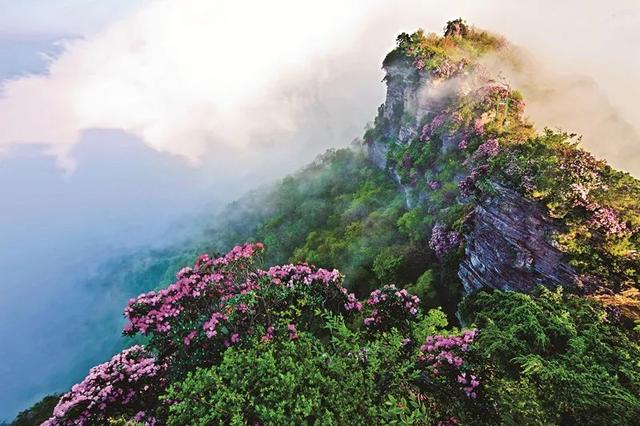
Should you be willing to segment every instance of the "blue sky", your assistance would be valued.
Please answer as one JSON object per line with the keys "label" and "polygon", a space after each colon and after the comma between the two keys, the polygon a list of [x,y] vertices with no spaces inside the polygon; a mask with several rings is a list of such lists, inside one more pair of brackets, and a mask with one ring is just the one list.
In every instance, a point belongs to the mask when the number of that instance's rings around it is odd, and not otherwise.
{"label": "blue sky", "polygon": [[47,36],[65,36],[90,34],[103,27],[116,19],[125,15],[132,9],[140,6],[143,2],[139,0],[24,0],[17,1],[9,0],[1,0],[0,5],[2,12],[0,16],[0,34],[7,35],[28,37]]}

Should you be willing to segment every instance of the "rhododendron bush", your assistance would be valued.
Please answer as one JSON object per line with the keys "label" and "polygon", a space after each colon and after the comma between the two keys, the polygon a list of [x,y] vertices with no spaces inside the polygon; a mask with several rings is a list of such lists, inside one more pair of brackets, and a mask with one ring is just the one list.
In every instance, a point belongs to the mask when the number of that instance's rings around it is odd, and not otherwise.
{"label": "rhododendron bush", "polygon": [[164,387],[166,380],[164,376],[166,365],[159,365],[153,356],[141,346],[134,346],[116,355],[109,361],[92,368],[89,374],[81,383],[74,385],[69,393],[63,395],[53,411],[53,417],[43,424],[49,426],[73,424],[82,425],[99,424],[109,417],[128,413],[137,420],[146,420],[150,424],[155,424],[155,419],[151,416],[147,417],[144,412],[147,407],[155,405],[155,400]]}
{"label": "rhododendron bush", "polygon": [[125,310],[125,314],[129,321],[125,328],[125,333],[130,335],[139,333],[151,336],[148,347],[156,351],[160,360],[170,362],[172,366],[171,372],[179,375],[195,367],[210,365],[217,360],[217,355],[228,347],[279,333],[293,335],[297,327],[314,327],[315,310],[322,308],[344,313],[360,311],[362,304],[342,286],[342,275],[336,270],[319,269],[305,264],[274,266],[266,270],[255,267],[265,247],[261,243],[238,246],[222,257],[214,258],[204,255],[197,260],[193,268],[185,268],[178,273],[176,282],[158,292],[150,292],[131,300]]}
{"label": "rhododendron bush", "polygon": [[[597,419],[611,419],[613,424],[626,424],[640,413],[640,377],[637,371],[640,348],[611,322],[616,320],[593,302],[544,289],[536,296],[498,292],[476,294],[461,306],[461,317],[480,326],[466,330],[448,329],[446,317],[439,309],[422,313],[417,296],[390,284],[373,291],[364,302],[342,286],[340,272],[301,264],[259,269],[255,263],[265,248],[260,243],[236,247],[223,257],[199,257],[193,268],[179,271],[176,282],[159,291],[142,294],[128,304],[126,334],[141,333],[150,337],[146,347],[134,346],[114,356],[111,360],[92,369],[87,377],[61,398],[46,425],[76,425],[141,423],[145,425],[235,423],[342,423],[355,418],[365,423],[398,423],[412,417],[419,424],[494,424],[532,417],[544,424],[555,423],[559,417],[584,421],[589,418],[589,407],[596,406],[603,413]],[[560,403],[558,396],[576,394],[583,399],[569,410]],[[586,365],[578,361],[588,352],[597,362]],[[602,382],[609,390],[593,391]],[[573,385],[561,378],[570,376]]]}
{"label": "rhododendron bush", "polygon": [[411,319],[417,316],[419,312],[419,297],[410,294],[404,289],[400,290],[393,285],[386,285],[382,289],[374,290],[370,295],[366,302],[371,308],[370,315],[364,319],[364,325],[369,328],[376,329],[388,329],[392,327],[396,327],[400,329],[406,329]]}
{"label": "rhododendron bush", "polygon": [[[162,403],[158,398],[170,383],[182,380],[194,371],[223,363],[228,349],[234,348],[250,350],[258,345],[278,345],[303,339],[320,339],[328,333],[326,318],[337,318],[354,329],[369,330],[364,334],[354,334],[354,344],[367,344],[366,339],[378,339],[378,333],[391,331],[398,339],[397,353],[413,370],[423,363],[423,356],[413,349],[414,329],[422,318],[419,298],[391,284],[373,291],[364,303],[342,286],[342,275],[336,270],[317,268],[303,263],[276,266],[261,270],[258,266],[265,247],[260,242],[236,247],[221,257],[200,256],[192,268],[183,268],[177,274],[176,281],[164,289],[148,292],[130,300],[124,312],[128,321],[123,331],[127,335],[141,334],[148,337],[146,347],[134,346],[113,357],[110,361],[94,368],[84,380],[61,398],[48,425],[101,423],[110,418],[124,418],[148,424],[164,423],[177,400],[166,397]],[[370,356],[364,348],[350,361],[355,369]],[[396,377],[401,381],[411,380],[411,374],[408,370],[405,376]],[[254,417],[265,422],[269,417],[261,417],[258,412]],[[458,378],[451,376],[454,385]]]}

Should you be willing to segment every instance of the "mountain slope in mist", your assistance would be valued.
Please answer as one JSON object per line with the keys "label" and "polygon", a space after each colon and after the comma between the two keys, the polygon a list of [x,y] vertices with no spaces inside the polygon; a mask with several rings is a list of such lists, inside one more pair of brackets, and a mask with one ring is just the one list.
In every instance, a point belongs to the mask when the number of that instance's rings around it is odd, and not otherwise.
{"label": "mountain slope in mist", "polygon": [[[640,415],[640,349],[637,325],[640,266],[640,182],[581,149],[573,135],[559,131],[538,131],[527,115],[526,97],[497,72],[508,74],[509,42],[457,19],[448,23],[444,34],[403,33],[383,64],[388,95],[359,146],[326,153],[301,171],[232,204],[208,229],[180,247],[154,253],[141,260],[140,273],[158,277],[160,289],[133,298],[125,309],[124,333],[146,344],[129,348],[94,368],[84,380],[61,398],[46,425],[112,423],[179,424],[346,424],[398,423],[409,424],[632,424]],[[193,266],[180,269],[199,250],[213,253],[197,257]],[[128,277],[136,283],[137,271]]]}

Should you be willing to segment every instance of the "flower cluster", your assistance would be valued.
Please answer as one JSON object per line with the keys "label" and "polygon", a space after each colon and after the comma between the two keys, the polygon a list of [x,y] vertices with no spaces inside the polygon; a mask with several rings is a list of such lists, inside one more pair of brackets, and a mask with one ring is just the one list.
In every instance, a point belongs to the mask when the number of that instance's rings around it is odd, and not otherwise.
{"label": "flower cluster", "polygon": [[592,211],[592,216],[588,222],[589,225],[601,230],[607,235],[616,236],[623,236],[627,231],[627,225],[619,219],[615,211],[608,207],[603,207],[597,204],[589,204],[587,209]]}
{"label": "flower cluster", "polygon": [[73,386],[70,392],[62,396],[53,412],[53,416],[42,424],[49,426],[73,424],[78,425],[101,424],[105,422],[108,417],[120,415],[126,412],[135,412],[144,409],[144,404],[147,399],[155,397],[162,388],[165,381],[163,376],[166,366],[157,364],[154,358],[141,346],[134,346],[116,355],[109,361],[92,368],[86,378],[80,383]]}
{"label": "flower cluster", "polygon": [[[488,113],[489,116],[500,117],[504,120],[508,120],[509,117],[514,118],[518,121],[522,121],[525,108],[525,103],[520,95],[513,91],[507,83],[496,81],[492,79],[489,73],[484,70],[478,73],[474,86],[476,86],[475,92],[472,97],[475,101],[479,111],[483,113]],[[473,124],[476,129],[476,134],[481,135],[484,133],[484,128],[479,119]]]}
{"label": "flower cluster", "polygon": [[573,206],[586,206],[592,203],[592,192],[599,190],[607,190],[598,171],[604,167],[604,163],[598,160],[589,153],[585,151],[577,149],[572,149],[563,151],[560,160],[559,169],[565,179],[570,182],[569,187],[570,191],[569,196],[573,202]]}
{"label": "flower cluster", "polygon": [[493,157],[498,155],[500,149],[498,141],[495,139],[489,139],[479,146],[476,152],[476,154],[484,157],[485,158]]}
{"label": "flower cluster", "polygon": [[562,172],[568,175],[575,181],[587,186],[591,190],[600,187],[602,184],[598,171],[604,167],[604,162],[597,160],[591,153],[578,149],[568,149],[563,152],[559,167]]}
{"label": "flower cluster", "polygon": [[427,184],[430,189],[435,191],[436,190],[440,189],[442,185],[441,185],[440,181],[435,180],[431,180],[427,182]]}
{"label": "flower cluster", "polygon": [[434,117],[432,121],[424,126],[422,130],[420,140],[424,142],[428,140],[444,123],[446,120],[447,116],[444,112]]}
{"label": "flower cluster", "polygon": [[479,118],[475,118],[473,124],[473,129],[475,134],[480,136],[484,134],[485,131],[484,126],[484,122]]}
{"label": "flower cluster", "polygon": [[461,237],[459,233],[455,231],[446,231],[443,225],[439,224],[434,225],[429,243],[429,247],[433,250],[440,259],[451,250],[459,246],[461,241]]}
{"label": "flower cluster", "polygon": [[196,262],[193,269],[189,268],[184,268],[178,272],[176,282],[157,292],[153,291],[141,295],[129,301],[124,313],[129,321],[124,328],[125,334],[132,335],[136,333],[147,334],[151,332],[159,334],[167,334],[171,329],[171,324],[175,318],[187,312],[200,309],[201,302],[205,302],[213,297],[229,298],[237,294],[249,291],[253,287],[253,283],[235,280],[236,275],[242,276],[242,271],[247,270],[254,256],[265,248],[261,243],[233,247],[231,251],[224,256],[212,259],[207,255],[200,256]]}
{"label": "flower cluster", "polygon": [[344,308],[348,311],[357,311],[355,312],[361,311],[363,306],[361,302],[356,298],[355,294],[351,293],[350,292],[347,296],[347,301],[344,305]]}
{"label": "flower cluster", "polygon": [[497,100],[504,100],[510,97],[512,92],[508,84],[490,80],[477,89],[477,96],[485,102],[493,102]]}
{"label": "flower cluster", "polygon": [[296,265],[291,264],[287,265],[274,266],[266,271],[258,271],[258,276],[267,276],[274,285],[283,285],[289,288],[294,288],[301,285],[311,287],[327,301],[338,301],[346,311],[360,311],[362,308],[362,303],[358,301],[353,293],[349,293],[347,289],[342,286],[342,276],[337,269],[329,270],[320,268],[316,269],[305,263],[301,263]]}
{"label": "flower cluster", "polygon": [[[305,301],[295,312],[301,317],[304,326],[313,315],[314,307],[322,306],[335,311],[356,312],[362,310],[362,303],[342,285],[342,275],[336,270],[319,269],[304,263],[274,266],[266,270],[252,268],[253,258],[264,249],[261,243],[236,247],[224,256],[214,258],[204,255],[197,260],[193,268],[184,268],[177,275],[178,281],[160,291],[146,293],[131,301],[124,311],[129,320],[124,332],[131,335],[137,332],[151,335],[149,346],[158,352],[158,359],[170,361],[173,369],[189,368],[193,365],[208,365],[215,356],[230,346],[235,345],[254,337],[267,341],[271,341],[279,327],[286,328],[286,324],[273,324],[270,311],[290,308],[300,301]],[[267,327],[267,335],[255,335],[263,327]],[[297,336],[296,331],[287,327],[290,337]],[[204,354],[199,359],[193,353]]]}
{"label": "flower cluster", "polygon": [[479,178],[487,174],[489,167],[485,164],[474,169],[471,174],[467,176],[459,182],[458,186],[463,196],[466,197],[470,196],[476,189],[476,183]]}
{"label": "flower cluster", "polygon": [[581,207],[591,214],[591,218],[587,221],[587,225],[599,230],[610,236],[624,236],[628,230],[625,223],[619,217],[614,209],[604,206],[595,200],[593,193],[599,190],[606,190],[607,186],[603,182],[599,172],[604,167],[604,163],[598,160],[589,153],[582,150],[574,150],[570,152],[565,152],[559,167],[562,172],[566,174],[570,182],[569,187],[569,197],[572,201],[574,207]]}
{"label": "flower cluster", "polygon": [[[150,425],[156,424],[152,409],[159,393],[165,386],[167,377],[210,365],[225,348],[253,339],[271,342],[277,335],[293,340],[298,339],[300,331],[318,326],[314,316],[320,308],[344,313],[361,311],[364,305],[342,285],[342,275],[336,270],[319,269],[304,263],[293,265],[274,266],[265,271],[253,267],[254,259],[264,248],[261,243],[238,246],[225,255],[218,257],[200,256],[192,268],[183,268],[176,275],[176,282],[161,290],[143,294],[129,302],[125,310],[128,321],[124,331],[130,335],[138,333],[150,336],[146,349],[140,346],[130,348],[115,356],[108,362],[93,368],[88,376],[61,399],[52,417],[45,425],[88,424],[102,424],[110,417],[124,417]],[[388,303],[383,303],[375,316],[395,318],[398,308],[414,316],[417,312],[417,301],[403,290],[391,295]],[[286,319],[274,317],[273,312],[288,312]]]}
{"label": "flower cluster", "polygon": [[266,333],[262,336],[261,341],[266,342],[270,342],[273,340],[274,336],[274,327],[271,325],[269,325],[266,330]]}
{"label": "flower cluster", "polygon": [[410,294],[404,289],[400,290],[394,285],[385,285],[384,287],[373,291],[366,302],[372,309],[369,315],[364,320],[364,325],[369,328],[378,329],[386,329],[404,324],[410,318],[414,317],[418,314],[420,301],[418,297]]}
{"label": "flower cluster", "polygon": [[213,313],[208,321],[204,323],[203,328],[208,338],[213,338],[218,334],[216,329],[217,325],[223,321],[225,321],[229,318],[226,315],[219,312],[213,312]]}
{"label": "flower cluster", "polygon": [[287,328],[290,340],[295,340],[299,337],[298,336],[297,330],[295,324],[291,323],[287,325]]}
{"label": "flower cluster", "polygon": [[464,59],[457,62],[453,62],[448,60],[443,61],[431,71],[433,75],[438,78],[450,78],[463,71],[468,64],[468,62]]}
{"label": "flower cluster", "polygon": [[305,263],[273,266],[266,271],[258,271],[258,275],[263,276],[268,276],[274,284],[280,285],[284,285],[290,288],[300,284],[309,285],[318,283],[325,287],[333,287],[342,289],[341,283],[342,278],[338,270],[334,269],[330,271],[322,268],[317,269],[312,267]]}
{"label": "flower cluster", "polygon": [[477,389],[480,383],[477,377],[464,371],[465,367],[464,353],[468,352],[470,346],[474,341],[477,331],[473,329],[464,332],[460,335],[446,336],[440,335],[432,336],[428,336],[425,343],[421,347],[419,361],[422,365],[433,377],[442,379],[457,383],[463,390],[468,397],[473,399],[477,397]]}

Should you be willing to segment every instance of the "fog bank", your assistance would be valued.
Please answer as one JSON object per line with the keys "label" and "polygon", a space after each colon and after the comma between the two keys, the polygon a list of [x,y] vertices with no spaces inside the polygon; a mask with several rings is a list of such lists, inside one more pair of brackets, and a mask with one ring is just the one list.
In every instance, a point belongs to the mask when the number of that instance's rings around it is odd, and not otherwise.
{"label": "fog bank", "polygon": [[[27,54],[41,44],[26,45],[18,56],[14,39],[26,40],[25,29],[0,19],[0,58],[9,58],[0,75],[0,272],[0,419],[11,417],[47,392],[62,391],[85,374],[89,366],[108,358],[120,344],[118,325],[121,308],[136,289],[116,288],[109,275],[122,272],[100,266],[124,255],[134,261],[150,248],[172,245],[207,225],[205,219],[246,190],[289,173],[329,147],[344,146],[360,135],[385,97],[380,65],[399,32],[422,29],[439,32],[447,20],[462,16],[471,24],[500,33],[525,50],[522,67],[503,71],[528,98],[528,113],[540,126],[558,126],[584,135],[583,144],[614,165],[640,175],[640,116],[636,105],[640,90],[640,36],[636,29],[640,14],[637,1],[527,1],[350,1],[303,2],[287,0],[269,2],[249,1],[161,0],[142,2],[101,22],[95,10],[85,24],[82,15],[61,14],[39,41],[66,34],[44,60],[36,62]],[[32,17],[28,25],[45,27],[45,17]]]}

